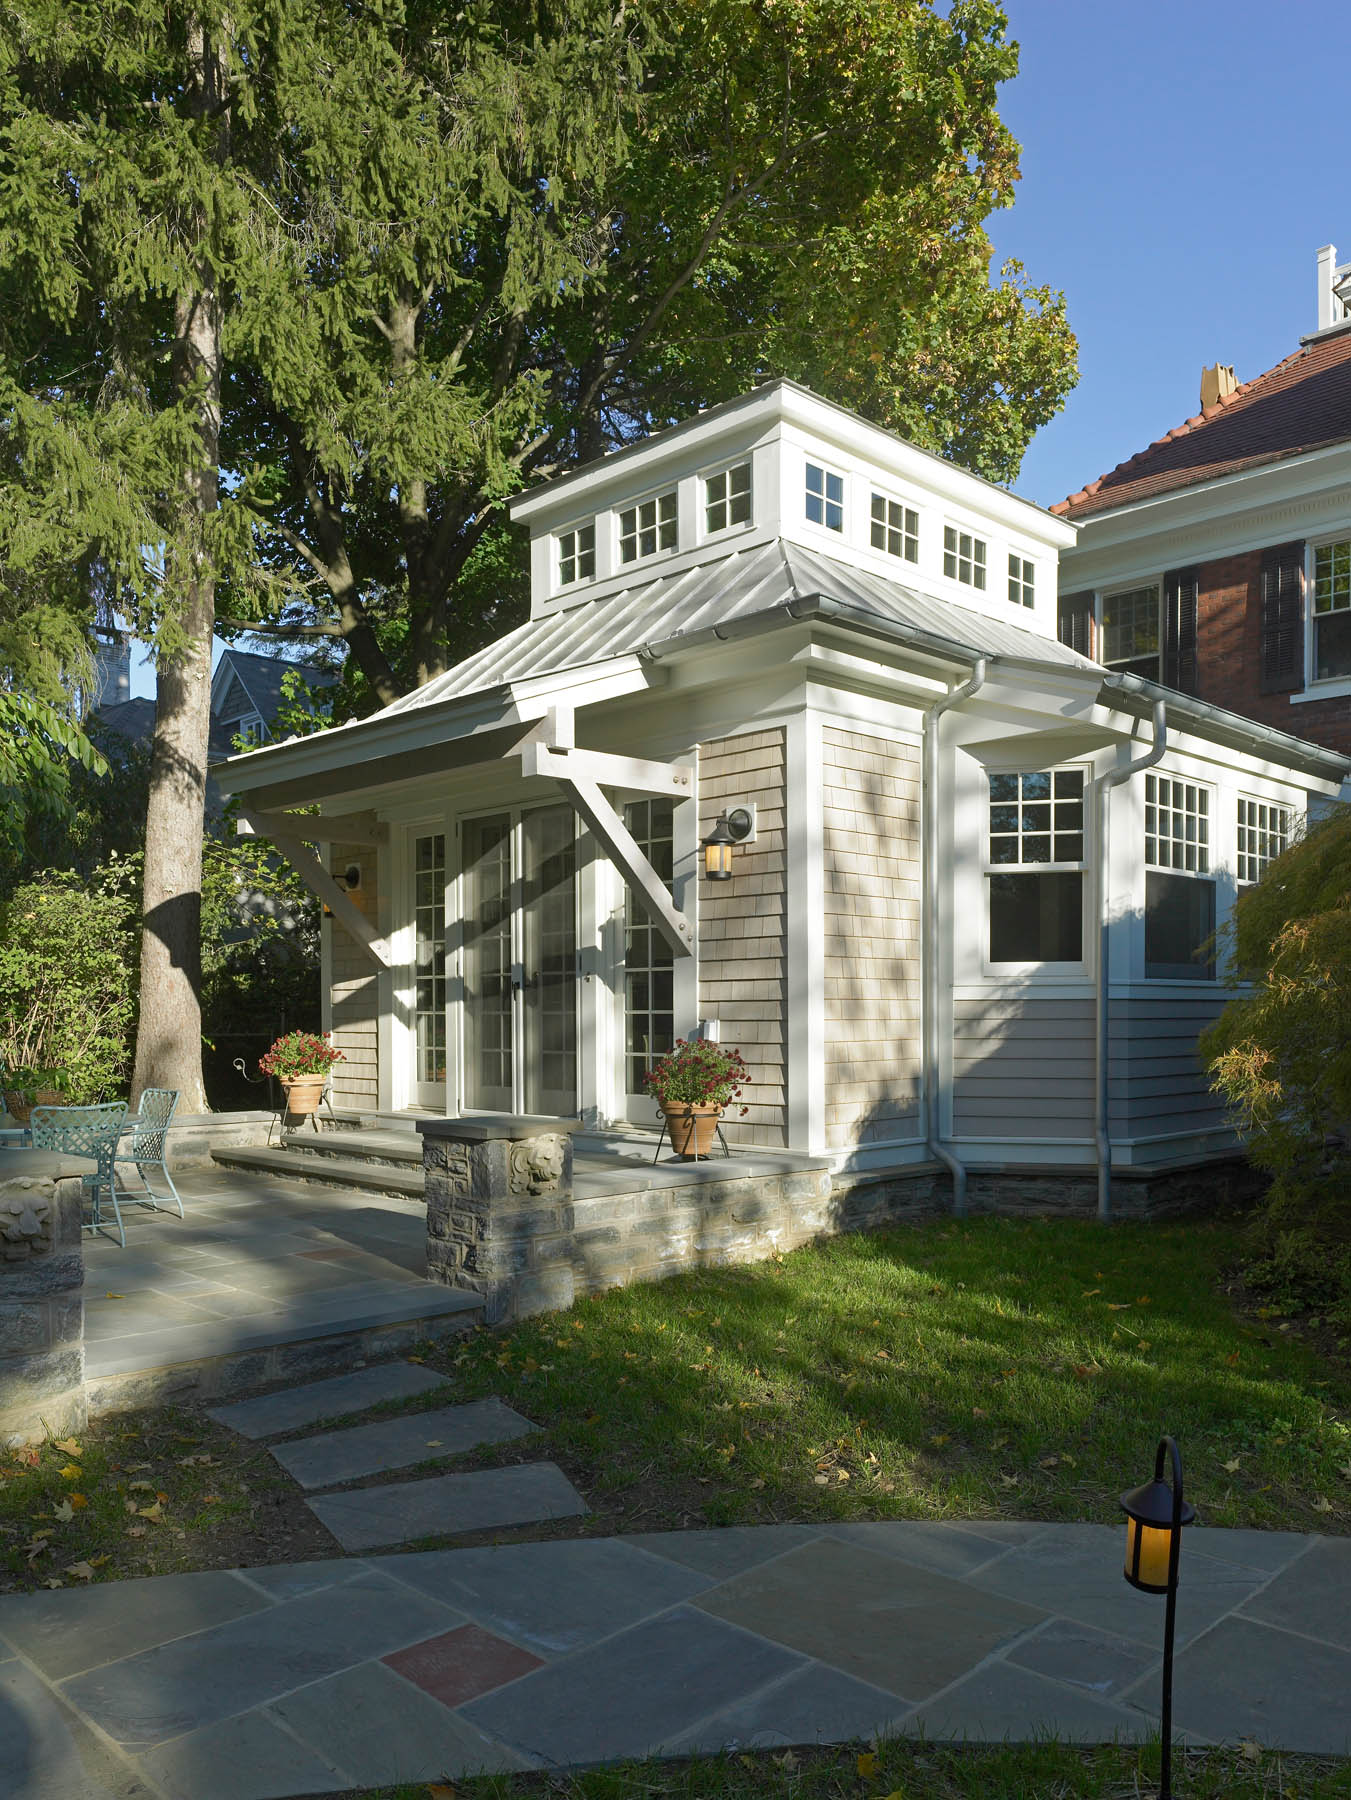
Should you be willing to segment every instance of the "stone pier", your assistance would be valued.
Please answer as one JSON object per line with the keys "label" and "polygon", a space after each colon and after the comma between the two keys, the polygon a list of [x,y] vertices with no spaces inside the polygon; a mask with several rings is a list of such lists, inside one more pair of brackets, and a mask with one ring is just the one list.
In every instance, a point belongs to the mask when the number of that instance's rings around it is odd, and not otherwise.
{"label": "stone pier", "polygon": [[34,1150],[0,1149],[0,1442],[12,1447],[83,1430],[86,1420],[83,1326],[82,1175],[94,1173],[96,1165],[87,1159]]}

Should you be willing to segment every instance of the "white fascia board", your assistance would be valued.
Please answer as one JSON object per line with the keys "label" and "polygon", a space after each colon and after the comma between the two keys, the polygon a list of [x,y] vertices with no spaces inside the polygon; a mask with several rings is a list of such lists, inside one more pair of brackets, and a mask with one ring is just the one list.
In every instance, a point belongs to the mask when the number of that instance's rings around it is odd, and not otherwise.
{"label": "white fascia board", "polygon": [[[1191,762],[1196,779],[1216,781],[1221,771],[1246,780],[1255,779],[1301,793],[1335,796],[1339,791],[1338,781],[1306,772],[1274,759],[1258,748],[1244,749],[1201,736],[1169,716],[1165,768]],[[1121,742],[1148,740],[1148,721],[1124,709],[1101,706],[1094,710],[1112,736]]]}
{"label": "white fascia board", "polygon": [[1262,548],[1308,534],[1351,516],[1347,492],[1351,482],[1351,445],[1350,441],[1147,498],[1082,520],[1077,548],[1065,553],[1061,562],[1061,592],[1125,584],[1134,575],[1158,575],[1164,568]]}

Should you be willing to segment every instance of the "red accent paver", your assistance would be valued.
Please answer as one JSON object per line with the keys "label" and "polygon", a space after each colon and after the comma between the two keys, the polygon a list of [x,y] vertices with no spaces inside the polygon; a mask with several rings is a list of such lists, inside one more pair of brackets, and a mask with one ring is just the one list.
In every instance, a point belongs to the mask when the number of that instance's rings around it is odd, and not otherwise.
{"label": "red accent paver", "polygon": [[382,1658],[383,1662],[397,1673],[452,1709],[543,1666],[542,1660],[479,1627],[470,1624]]}

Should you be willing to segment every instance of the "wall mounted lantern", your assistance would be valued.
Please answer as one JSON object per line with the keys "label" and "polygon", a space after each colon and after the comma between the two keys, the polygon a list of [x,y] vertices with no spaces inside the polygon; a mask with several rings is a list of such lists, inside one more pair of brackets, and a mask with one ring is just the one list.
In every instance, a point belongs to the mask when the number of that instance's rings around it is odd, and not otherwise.
{"label": "wall mounted lantern", "polygon": [[751,838],[755,830],[755,808],[749,805],[738,805],[721,812],[712,832],[700,843],[704,853],[705,873],[709,880],[721,881],[730,880],[732,875],[732,851],[734,846]]}
{"label": "wall mounted lantern", "polygon": [[[1180,1453],[1174,1440],[1166,1435],[1158,1444],[1154,1480],[1122,1496],[1120,1503],[1127,1517],[1127,1538],[1124,1574],[1129,1584],[1144,1592],[1166,1595],[1165,1634],[1162,1687],[1160,1800],[1171,1800],[1171,1745],[1173,1654],[1181,1529],[1195,1519],[1194,1509],[1184,1501]],[[1165,1457],[1171,1460],[1171,1485],[1164,1480]]]}

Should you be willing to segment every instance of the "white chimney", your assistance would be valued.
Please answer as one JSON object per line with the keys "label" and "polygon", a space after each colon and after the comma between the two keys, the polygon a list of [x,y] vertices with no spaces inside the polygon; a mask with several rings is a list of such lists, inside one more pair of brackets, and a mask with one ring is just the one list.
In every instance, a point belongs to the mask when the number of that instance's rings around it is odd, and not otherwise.
{"label": "white chimney", "polygon": [[1317,329],[1321,331],[1351,318],[1351,263],[1338,266],[1336,247],[1330,244],[1319,248],[1316,254],[1318,292],[1317,315]]}

